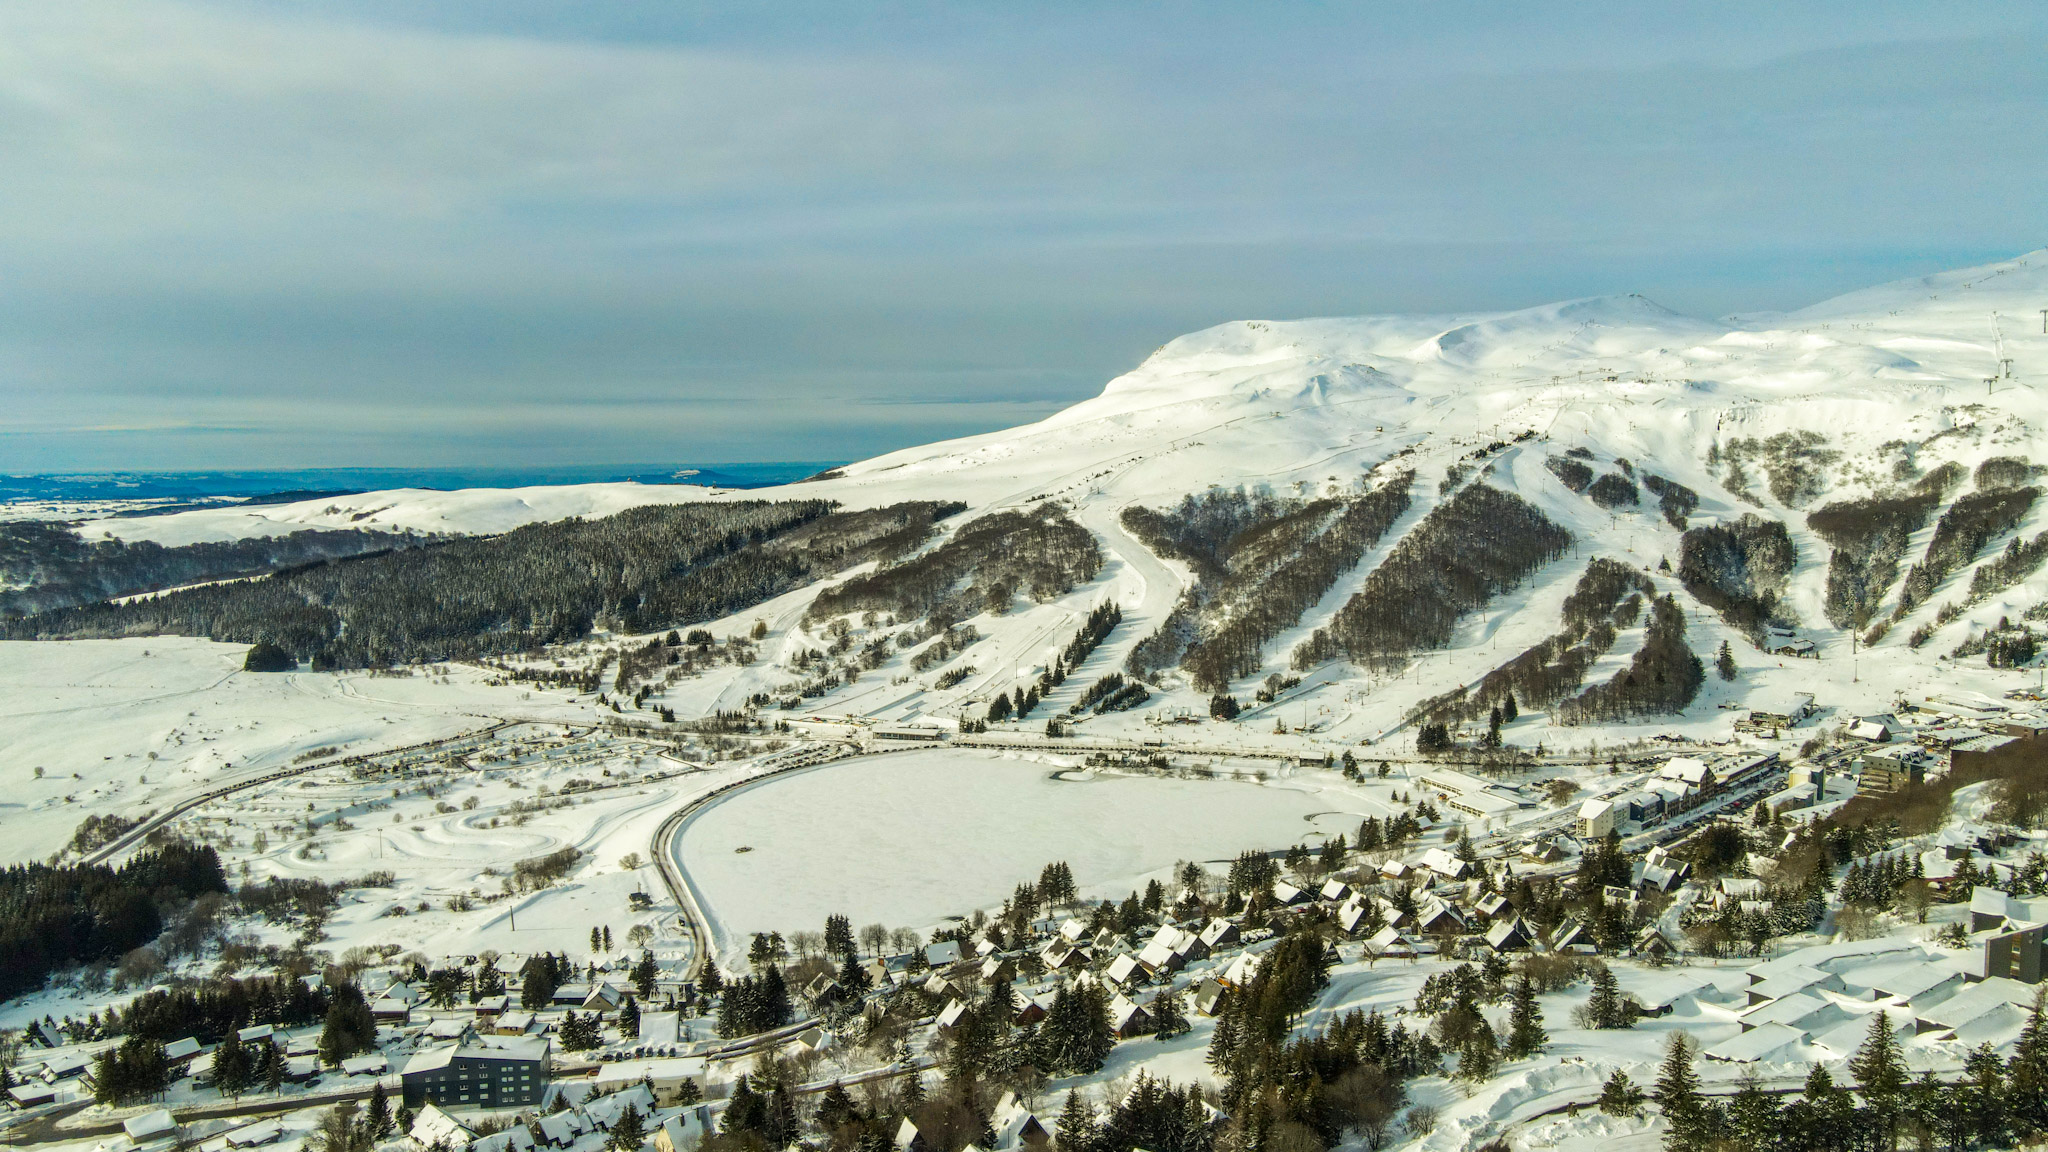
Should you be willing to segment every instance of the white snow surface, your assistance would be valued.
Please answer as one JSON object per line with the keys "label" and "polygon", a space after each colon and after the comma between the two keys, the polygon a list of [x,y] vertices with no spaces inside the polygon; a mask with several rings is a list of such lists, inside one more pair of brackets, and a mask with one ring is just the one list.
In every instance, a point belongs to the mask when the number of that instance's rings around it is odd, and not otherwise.
{"label": "white snow surface", "polygon": [[821,922],[834,911],[858,915],[863,922],[925,926],[941,916],[994,907],[1050,860],[1065,860],[1083,880],[1084,898],[1120,898],[1143,886],[1146,876],[1185,858],[1207,863],[1213,871],[1245,849],[1305,842],[1354,833],[1366,808],[1351,794],[1307,781],[1238,782],[1105,775],[1067,769],[1068,762],[1040,762],[951,749],[899,753],[769,779],[699,810],[679,835],[682,868],[696,885],[723,952],[732,953],[753,933]]}

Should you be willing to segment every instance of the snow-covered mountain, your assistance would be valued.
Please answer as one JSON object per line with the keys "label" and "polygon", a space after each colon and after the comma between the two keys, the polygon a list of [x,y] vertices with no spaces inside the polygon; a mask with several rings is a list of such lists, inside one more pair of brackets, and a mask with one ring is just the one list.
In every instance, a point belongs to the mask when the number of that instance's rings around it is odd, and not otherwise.
{"label": "snow-covered mountain", "polygon": [[[449,492],[401,491],[101,522],[91,532],[172,543],[338,526],[491,533],[531,521],[604,514],[639,503],[825,497],[855,508],[932,497],[967,501],[968,515],[1057,501],[1098,537],[1110,560],[1096,584],[999,624],[1016,634],[1016,665],[1079,606],[1111,595],[1126,607],[1125,647],[1159,624],[1190,582],[1186,566],[1154,555],[1118,524],[1127,506],[1165,507],[1214,486],[1263,485],[1282,498],[1350,493],[1412,468],[1414,503],[1382,541],[1288,632],[1264,646],[1270,670],[1285,670],[1294,645],[1330,619],[1403,535],[1468,478],[1514,493],[1573,535],[1572,550],[1462,624],[1458,636],[1398,689],[1338,666],[1320,672],[1351,736],[1385,731],[1422,696],[1467,682],[1556,629],[1558,607],[1594,554],[1621,559],[1688,603],[1692,648],[1709,657],[1721,640],[1751,640],[1684,593],[1660,562],[1679,565],[1680,534],[1647,492],[1635,506],[1603,507],[1560,479],[1554,461],[1572,451],[1593,474],[1653,474],[1697,495],[1689,526],[1731,522],[1747,514],[1782,522],[1797,556],[1779,598],[1780,612],[1824,657],[1784,671],[1744,642],[1758,669],[1734,687],[1713,686],[1687,714],[1703,723],[1730,694],[1825,685],[1847,706],[1881,705],[1976,629],[2042,601],[2038,578],[1966,603],[1972,565],[1943,574],[1939,587],[1900,617],[1880,659],[1853,660],[1849,635],[1828,620],[1829,545],[1806,520],[1827,503],[1902,491],[1950,461],[1967,473],[1988,457],[2043,458],[2041,381],[2048,376],[2048,251],[2000,263],[1883,285],[1792,312],[1708,320],[1680,315],[1638,296],[1591,298],[1507,313],[1233,322],[1175,339],[1092,398],[1033,425],[889,453],[800,485],[744,492],[624,485]],[[1903,639],[1951,601],[1965,610],[1911,650]],[[921,704],[847,699],[850,709],[917,715]],[[1934,531],[1932,518],[1915,529],[1898,571],[1911,567]],[[2044,510],[2030,505],[2016,528],[2022,539],[2041,531]],[[2014,534],[2008,529],[1977,553],[1983,564]],[[2013,674],[1977,671],[1987,692]]]}

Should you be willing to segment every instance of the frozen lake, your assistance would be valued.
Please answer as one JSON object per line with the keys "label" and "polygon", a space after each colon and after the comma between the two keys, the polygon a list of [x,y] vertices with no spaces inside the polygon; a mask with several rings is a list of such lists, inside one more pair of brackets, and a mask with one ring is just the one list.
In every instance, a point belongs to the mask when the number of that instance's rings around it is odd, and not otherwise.
{"label": "frozen lake", "polygon": [[821,930],[827,913],[844,912],[858,925],[875,922],[924,928],[977,907],[994,907],[1051,860],[1066,860],[1085,896],[1122,898],[1147,876],[1187,858],[1201,861],[1213,871],[1246,848],[1274,849],[1354,831],[1366,808],[1349,795],[1303,785],[1112,776],[1057,780],[1057,766],[957,750],[932,750],[869,758],[809,771],[745,790],[699,813],[681,833],[679,854],[727,953],[754,931]]}

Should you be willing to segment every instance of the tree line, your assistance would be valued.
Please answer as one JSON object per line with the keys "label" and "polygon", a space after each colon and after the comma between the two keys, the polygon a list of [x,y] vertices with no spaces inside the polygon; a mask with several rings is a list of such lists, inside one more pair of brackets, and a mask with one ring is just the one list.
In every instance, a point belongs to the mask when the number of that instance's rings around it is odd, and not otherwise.
{"label": "tree line", "polygon": [[1561,556],[1571,542],[1571,535],[1521,498],[1484,484],[1472,484],[1436,508],[1400,542],[1328,624],[1294,650],[1293,664],[1297,671],[1340,655],[1366,667],[1394,667],[1414,651],[1440,647],[1449,641],[1458,619],[1526,579],[1536,568]]}
{"label": "tree line", "polygon": [[1006,613],[1019,593],[1043,603],[1093,578],[1101,567],[1101,555],[1093,535],[1069,518],[1059,506],[1047,502],[1030,511],[999,511],[968,522],[936,547],[863,576],[856,576],[818,594],[805,614],[810,621],[869,611],[889,614],[902,621],[929,617],[949,623],[983,612]]}
{"label": "tree line", "polygon": [[1291,627],[1330,590],[1339,577],[1357,567],[1364,555],[1409,507],[1413,472],[1404,472],[1375,490],[1352,498],[1318,500],[1235,541],[1229,571],[1208,607],[1205,631],[1182,658],[1197,691],[1214,693],[1228,691],[1231,681],[1259,670],[1263,645]]}
{"label": "tree line", "polygon": [[14,865],[0,872],[0,1001],[40,988],[52,973],[73,965],[109,963],[155,939],[163,931],[167,913],[176,906],[208,893],[225,894],[229,889],[215,849],[174,840],[143,851],[118,870],[102,865]]}
{"label": "tree line", "polygon": [[1796,560],[1796,550],[1783,523],[1747,513],[1733,522],[1690,529],[1681,538],[1678,578],[1689,593],[1721,616],[1727,623],[1761,646],[1766,624],[1781,619],[1780,596]]}
{"label": "tree line", "polygon": [[1578,690],[1588,669],[1614,645],[1619,630],[1633,626],[1640,614],[1644,597],[1655,595],[1653,582],[1632,567],[1606,557],[1594,557],[1561,607],[1562,629],[1492,670],[1469,690],[1463,685],[1418,706],[1414,714],[1418,719],[1440,723],[1473,719],[1499,709],[1504,721],[1512,721],[1523,706],[1549,708]]}
{"label": "tree line", "polygon": [[17,521],[0,526],[0,617],[26,615],[192,583],[256,575],[311,562],[421,545],[434,538],[361,529],[301,530],[284,535],[166,547],[152,541],[86,540],[75,522]]}
{"label": "tree line", "polygon": [[169,633],[251,644],[267,641],[320,670],[518,653],[584,637],[596,625],[637,633],[728,615],[850,565],[900,555],[929,536],[934,521],[959,509],[957,504],[920,502],[842,513],[827,501],[737,502],[640,507],[595,520],[576,519],[529,525],[498,536],[463,538],[377,555],[322,562],[255,581],[187,589],[124,604],[89,605],[7,621],[0,634],[13,639],[79,638]]}

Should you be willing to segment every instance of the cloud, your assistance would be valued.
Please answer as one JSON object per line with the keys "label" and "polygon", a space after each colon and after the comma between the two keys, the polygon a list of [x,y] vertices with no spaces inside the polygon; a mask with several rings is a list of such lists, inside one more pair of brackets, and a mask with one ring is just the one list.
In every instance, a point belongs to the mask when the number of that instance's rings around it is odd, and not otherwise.
{"label": "cloud", "polygon": [[1168,14],[1082,7],[758,6],[254,3],[72,2],[0,10],[0,401],[18,416],[0,468],[66,468],[136,450],[133,432],[95,441],[90,426],[148,427],[156,465],[404,464],[517,450],[559,461],[600,459],[629,441],[640,460],[834,456],[1001,425],[1081,397],[1177,333],[1236,317],[1517,306],[1565,296],[1638,289],[1696,311],[1792,306],[1846,287],[2038,244],[2048,80],[2038,67],[2038,12],[1990,5],[1936,18],[1915,5],[1727,6],[1696,14],[1642,13],[1637,6],[1441,6],[1365,14],[1199,4]]}

